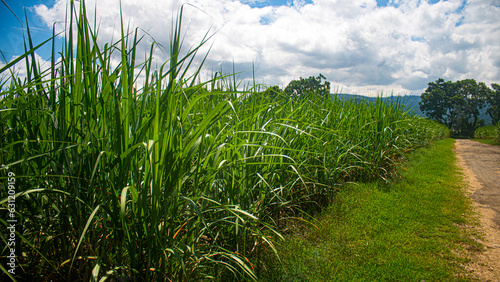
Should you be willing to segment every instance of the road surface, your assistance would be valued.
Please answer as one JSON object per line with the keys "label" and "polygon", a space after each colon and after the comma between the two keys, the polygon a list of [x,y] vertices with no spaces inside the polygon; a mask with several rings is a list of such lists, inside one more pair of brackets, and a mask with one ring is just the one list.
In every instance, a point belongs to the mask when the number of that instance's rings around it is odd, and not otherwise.
{"label": "road surface", "polygon": [[461,167],[469,184],[469,193],[474,202],[476,210],[480,215],[481,226],[484,230],[484,240],[479,240],[486,248],[480,252],[472,255],[472,262],[466,267],[481,281],[500,281],[500,146],[493,146],[484,144],[470,140],[457,139],[455,145],[455,152],[457,156],[459,168]]}

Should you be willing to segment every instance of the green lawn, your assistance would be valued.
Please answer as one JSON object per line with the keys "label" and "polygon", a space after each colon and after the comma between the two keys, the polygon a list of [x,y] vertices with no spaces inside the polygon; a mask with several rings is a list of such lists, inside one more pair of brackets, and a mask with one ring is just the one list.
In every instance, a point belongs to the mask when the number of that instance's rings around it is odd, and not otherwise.
{"label": "green lawn", "polygon": [[452,151],[454,139],[446,139],[412,153],[399,171],[400,177],[387,183],[383,182],[345,186],[338,195],[335,202],[319,216],[318,229],[311,227],[296,228],[286,237],[286,241],[278,247],[284,269],[280,270],[276,262],[263,273],[264,280],[273,281],[337,281],[341,280],[420,281],[448,281],[467,280],[459,264],[466,262],[468,258],[459,258],[456,254],[465,246],[474,246],[470,232],[456,226],[475,223],[471,209],[470,200],[464,196],[463,184],[459,171],[455,165],[455,157]]}

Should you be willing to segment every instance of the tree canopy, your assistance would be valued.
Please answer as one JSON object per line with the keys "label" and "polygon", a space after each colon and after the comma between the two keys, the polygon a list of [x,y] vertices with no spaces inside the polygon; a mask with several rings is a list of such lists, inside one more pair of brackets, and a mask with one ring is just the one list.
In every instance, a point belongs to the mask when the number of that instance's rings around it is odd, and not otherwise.
{"label": "tree canopy", "polygon": [[457,133],[463,136],[472,136],[476,128],[485,122],[479,118],[480,110],[486,107],[490,108],[486,111],[492,118],[493,122],[498,122],[499,118],[500,98],[500,87],[497,83],[492,85],[494,90],[490,89],[484,82],[477,83],[474,79],[467,79],[454,82],[449,81],[445,81],[441,78],[433,82],[428,83],[428,87],[421,96],[422,100],[419,104],[420,110],[432,119],[436,120],[446,125]]}
{"label": "tree canopy", "polygon": [[[302,78],[301,76],[299,80],[292,80],[285,89],[284,93],[292,97],[297,97],[306,94],[312,93],[316,93],[322,96],[326,96],[330,95],[330,82],[326,81],[326,78],[320,73],[318,77],[311,76],[308,78]],[[324,82],[321,82],[323,78]]]}
{"label": "tree canopy", "polygon": [[489,94],[487,98],[487,102],[489,103],[490,107],[487,111],[491,118],[493,123],[496,124],[500,122],[500,85],[498,84],[492,84],[493,91]]}
{"label": "tree canopy", "polygon": [[270,87],[266,89],[263,93],[264,93],[264,95],[274,98],[278,98],[283,92],[284,91],[279,88],[280,87],[275,85],[275,86]]}

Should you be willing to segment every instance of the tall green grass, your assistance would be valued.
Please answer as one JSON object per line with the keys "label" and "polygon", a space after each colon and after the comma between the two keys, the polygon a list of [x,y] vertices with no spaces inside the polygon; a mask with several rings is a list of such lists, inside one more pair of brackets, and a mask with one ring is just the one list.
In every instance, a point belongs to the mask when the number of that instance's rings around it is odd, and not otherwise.
{"label": "tall green grass", "polygon": [[[121,26],[122,38],[102,46],[97,43],[97,32],[87,20],[83,0],[78,8],[72,1],[64,43],[58,55],[53,42],[51,66],[43,70],[36,61],[29,31],[25,54],[16,61],[26,63],[27,77],[18,77],[11,69],[15,61],[0,69],[0,75],[8,75],[1,92],[0,129],[2,182],[6,182],[8,171],[17,175],[16,215],[21,227],[16,232],[22,252],[18,253],[19,279],[64,280],[134,279],[143,280],[257,279],[262,251],[272,252],[284,219],[305,217],[308,211],[329,203],[340,184],[350,181],[366,181],[390,176],[399,159],[409,150],[446,135],[446,129],[426,120],[404,113],[400,102],[379,100],[375,103],[359,103],[304,94],[297,98],[265,96],[255,84],[240,90],[233,76],[217,75],[205,82],[199,82],[200,68],[192,68],[195,56],[207,38],[182,56],[182,8],[171,32],[170,59],[157,69],[153,68],[153,54],[158,44],[153,43],[143,63],[139,63],[137,51],[142,38],[137,30],[130,31]],[[5,208],[8,201],[3,191],[0,204]],[[122,58],[117,66],[113,66],[112,58]],[[2,249],[1,257],[7,256],[7,249]],[[0,222],[7,226],[4,217]]]}
{"label": "tall green grass", "polygon": [[495,140],[500,141],[500,123],[496,125],[485,126],[478,128],[474,133],[474,138],[479,139],[491,139]]}

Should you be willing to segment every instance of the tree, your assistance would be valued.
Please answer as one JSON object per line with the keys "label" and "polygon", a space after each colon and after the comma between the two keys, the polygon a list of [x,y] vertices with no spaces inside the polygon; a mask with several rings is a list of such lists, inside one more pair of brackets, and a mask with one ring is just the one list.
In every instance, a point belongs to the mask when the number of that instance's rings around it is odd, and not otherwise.
{"label": "tree", "polygon": [[487,112],[490,116],[493,124],[496,124],[500,122],[500,85],[498,84],[492,84],[492,86],[493,90],[489,92],[489,94],[487,98],[487,101],[489,105],[489,110],[488,108]]}
{"label": "tree", "polygon": [[451,128],[454,117],[454,106],[452,100],[453,95],[456,91],[456,85],[450,81],[446,82],[441,78],[434,82],[428,83],[428,87],[425,91],[421,96],[421,102],[419,102],[420,110],[424,113],[430,118],[439,122],[446,125]]}
{"label": "tree", "polygon": [[456,82],[456,92],[452,99],[455,109],[454,122],[456,129],[460,131],[461,135],[472,137],[476,128],[484,122],[479,119],[480,110],[485,106],[487,96],[491,90],[482,82],[478,84],[474,79],[467,79]]}
{"label": "tree", "polygon": [[480,111],[485,105],[488,97],[492,91],[483,83],[478,83],[473,79],[467,79],[455,82],[450,81],[446,82],[441,78],[434,82],[429,83],[427,88],[421,96],[422,100],[419,104],[420,108],[427,116],[444,124],[461,135],[466,136],[473,136],[475,130],[481,123],[479,116]]}
{"label": "tree", "polygon": [[[307,79],[300,77],[300,80],[292,80],[285,89],[284,93],[292,97],[297,97],[305,94],[316,93],[324,97],[329,96],[330,94],[330,82],[326,81],[326,78],[321,74],[317,77],[311,76]],[[322,85],[322,79],[325,80]]]}
{"label": "tree", "polygon": [[275,85],[275,86],[270,87],[266,89],[263,93],[265,96],[270,97],[274,99],[276,99],[280,97],[283,92],[284,91],[279,88],[280,87]]}

